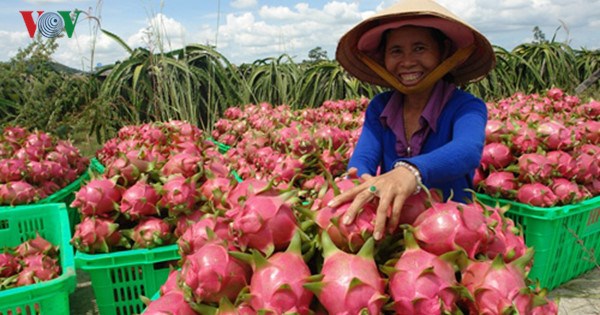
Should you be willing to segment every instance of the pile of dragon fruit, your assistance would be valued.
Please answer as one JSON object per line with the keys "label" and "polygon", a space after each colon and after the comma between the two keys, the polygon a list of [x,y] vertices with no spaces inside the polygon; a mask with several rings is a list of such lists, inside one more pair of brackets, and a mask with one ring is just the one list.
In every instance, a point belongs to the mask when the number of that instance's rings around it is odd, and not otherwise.
{"label": "pile of dragon fruit", "polygon": [[507,209],[490,207],[478,203],[464,204],[442,200],[436,191],[425,191],[409,199],[403,209],[402,224],[380,241],[373,241],[372,234],[377,198],[366,205],[354,223],[347,225],[339,223],[350,203],[334,209],[325,206],[335,195],[360,183],[360,179],[337,178],[326,182],[318,197],[309,204],[299,203],[298,188],[279,189],[270,181],[255,179],[223,185],[214,192],[217,197],[207,202],[212,212],[207,212],[178,239],[178,248],[181,255],[180,268],[172,271],[160,291],[160,297],[149,302],[144,314],[313,314],[535,314],[557,314],[557,304],[546,297],[546,290],[535,286],[526,277],[532,265],[533,250],[526,247],[519,229],[504,213]]}
{"label": "pile of dragon fruit", "polygon": [[333,176],[339,176],[344,172],[351,153],[360,133],[365,110],[369,99],[326,101],[320,107],[297,110],[292,110],[286,105],[273,106],[267,103],[242,107],[230,107],[224,113],[223,117],[215,123],[212,136],[216,141],[232,146],[225,154],[228,167],[236,172],[242,180],[257,178],[267,180],[272,179],[280,185],[291,185],[304,191],[307,198],[315,195],[324,181],[324,174],[329,173]]}
{"label": "pile of dragon fruit", "polygon": [[16,246],[3,248],[0,254],[0,291],[17,287],[29,285],[57,278],[61,273],[61,269],[59,261],[59,248],[53,245],[48,241],[39,235],[34,238],[26,241]]}
{"label": "pile of dragon fruit", "polygon": [[97,158],[106,167],[102,175],[95,175],[76,192],[71,207],[76,208],[81,215],[81,223],[76,225],[71,242],[78,251],[85,253],[104,253],[134,248],[151,248],[174,243],[190,222],[194,222],[204,212],[203,208],[204,200],[213,197],[207,180],[217,175],[228,175],[229,171],[221,160],[222,156],[213,142],[205,141],[201,129],[186,122],[176,121],[149,123],[136,126],[127,126],[120,129],[117,136],[107,141],[97,153]]}
{"label": "pile of dragon fruit", "polygon": [[82,156],[79,151],[69,140],[61,140],[43,131],[30,131],[19,126],[8,126],[3,129],[0,135],[0,205],[13,205],[32,204],[49,196],[73,182],[87,170],[89,163],[89,158]]}
{"label": "pile of dragon fruit", "polygon": [[600,102],[595,100],[583,102],[577,97],[566,94],[557,87],[547,91],[546,95],[532,94],[528,95],[519,93],[498,102],[488,104],[489,118],[486,128],[486,144],[484,148],[481,166],[476,174],[475,179],[479,191],[488,195],[540,207],[548,207],[579,203],[584,200],[600,195]]}

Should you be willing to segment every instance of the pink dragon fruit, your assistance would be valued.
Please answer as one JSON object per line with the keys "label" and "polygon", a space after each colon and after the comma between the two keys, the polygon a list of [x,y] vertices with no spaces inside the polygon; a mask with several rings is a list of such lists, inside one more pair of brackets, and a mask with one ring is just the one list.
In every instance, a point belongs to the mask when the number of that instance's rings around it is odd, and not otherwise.
{"label": "pink dragon fruit", "polygon": [[414,223],[413,230],[414,236],[417,240],[421,248],[434,254],[439,255],[455,250],[462,249],[466,252],[469,258],[474,259],[477,254],[481,251],[482,247],[487,241],[489,236],[487,227],[485,223],[484,209],[478,203],[464,204],[452,201],[447,201],[443,203],[434,202],[430,208],[426,210],[418,217]]}
{"label": "pink dragon fruit", "polygon": [[524,184],[518,189],[517,194],[517,199],[519,202],[539,207],[551,207],[555,205],[558,201],[558,197],[554,193],[551,188],[547,186],[540,183],[533,183],[531,184]]}
{"label": "pink dragon fruit", "polygon": [[14,152],[13,155],[14,158],[25,161],[39,161],[43,160],[45,152],[44,152],[42,148],[38,147],[29,146],[25,147],[21,147]]}
{"label": "pink dragon fruit", "polygon": [[406,248],[394,266],[390,276],[389,289],[394,302],[392,307],[397,314],[434,314],[451,313],[457,310],[456,304],[459,299],[459,294],[455,288],[457,284],[452,256],[461,255],[460,251],[453,252],[438,256],[421,249],[410,232],[405,229],[404,236]]}
{"label": "pink dragon fruit", "polygon": [[51,176],[49,172],[50,168],[49,164],[42,161],[28,161],[27,166],[29,172],[28,177],[28,181],[34,184],[40,185],[52,179],[55,176]]}
{"label": "pink dragon fruit", "polygon": [[505,126],[504,122],[501,121],[496,119],[491,119],[487,122],[485,130],[486,136],[486,142],[489,143],[497,142],[501,141],[501,136],[507,134],[506,126]]}
{"label": "pink dragon fruit", "polygon": [[81,223],[76,225],[74,234],[71,242],[77,250],[86,253],[107,253],[113,249],[119,247],[130,248],[130,244],[118,229],[119,225],[110,219],[108,219],[97,217],[84,217]]}
{"label": "pink dragon fruit", "polygon": [[342,156],[340,152],[325,149],[321,152],[320,159],[323,166],[328,172],[337,176],[341,175],[344,171],[346,167],[345,160]]}
{"label": "pink dragon fruit", "polygon": [[160,168],[157,164],[164,163],[165,157],[150,149],[146,148],[141,148],[137,149],[130,149],[124,154],[131,163],[136,166],[139,171],[143,173],[146,173],[152,170]]}
{"label": "pink dragon fruit", "polygon": [[317,145],[311,134],[306,130],[304,130],[299,133],[297,137],[291,140],[289,148],[295,156],[300,156],[314,152],[316,149]]}
{"label": "pink dragon fruit", "polygon": [[86,158],[83,158],[78,148],[73,145],[69,140],[58,140],[54,149],[55,151],[60,153],[67,157],[68,163],[71,167],[76,167],[81,160]]}
{"label": "pink dragon fruit", "polygon": [[55,146],[54,142],[51,136],[47,133],[42,131],[36,130],[28,135],[25,141],[24,146],[40,147],[46,152],[50,150],[51,148]]}
{"label": "pink dragon fruit", "polygon": [[60,152],[56,151],[51,151],[46,154],[44,160],[49,161],[55,162],[65,168],[70,168],[70,166],[68,158],[65,153]]}
{"label": "pink dragon fruit", "polygon": [[315,213],[315,220],[321,231],[326,231],[333,242],[337,247],[345,251],[356,252],[360,249],[368,238],[371,237],[374,230],[374,222],[376,214],[376,205],[373,203],[368,203],[364,205],[362,210],[351,224],[342,224],[341,219],[347,211],[352,202],[348,202],[335,208],[327,207],[321,209]]}
{"label": "pink dragon fruit", "polygon": [[144,180],[137,181],[133,186],[126,189],[122,194],[119,210],[131,219],[136,220],[142,217],[156,215],[160,214],[156,205],[160,198],[160,197],[155,188]]}
{"label": "pink dragon fruit", "polygon": [[14,275],[21,270],[21,266],[16,257],[12,254],[8,252],[3,252],[5,253],[0,253],[0,278],[6,278]]}
{"label": "pink dragon fruit", "polygon": [[356,255],[351,254],[338,250],[325,231],[321,234],[324,262],[320,274],[322,278],[319,282],[311,282],[304,285],[313,292],[329,314],[360,314],[366,310],[369,314],[379,314],[383,305],[388,298],[385,294],[385,281],[381,276],[373,258],[374,239],[370,238]]}
{"label": "pink dragon fruit", "polygon": [[206,212],[200,211],[194,211],[189,214],[183,214],[177,217],[177,222],[176,220],[174,234],[176,238],[181,237],[187,230],[190,226],[202,219]]}
{"label": "pink dragon fruit", "polygon": [[279,160],[272,171],[273,177],[277,182],[289,183],[293,181],[295,177],[299,174],[301,174],[306,167],[305,163],[303,159],[299,159],[289,156],[284,156],[283,159]]}
{"label": "pink dragon fruit", "polygon": [[161,191],[161,198],[158,203],[159,206],[168,209],[169,215],[175,217],[182,214],[189,214],[196,210],[196,204],[200,197],[196,187],[197,178],[195,177],[186,178],[179,174],[176,174],[168,178]]}
{"label": "pink dragon fruit", "polygon": [[291,240],[298,223],[291,206],[296,198],[294,190],[277,195],[273,195],[267,191],[259,194],[248,197],[244,202],[243,206],[237,211],[234,210],[233,222],[231,228],[238,246],[244,250],[247,248],[253,248],[259,250],[268,256],[276,250],[285,249]]}
{"label": "pink dragon fruit", "polygon": [[513,195],[516,191],[517,187],[517,180],[512,172],[502,171],[497,171],[495,172],[491,172],[483,181],[480,185],[481,185],[486,193],[493,196],[498,197],[504,197]]}
{"label": "pink dragon fruit", "polygon": [[587,197],[582,190],[576,183],[565,178],[555,178],[552,183],[550,187],[558,199],[558,202],[564,205],[571,204],[575,204],[580,202]]}
{"label": "pink dragon fruit", "polygon": [[32,255],[40,254],[47,255],[56,255],[57,251],[57,247],[41,236],[36,232],[36,237],[32,239],[23,242],[16,247],[15,251],[20,257],[24,257]]}
{"label": "pink dragon fruit", "polygon": [[488,213],[486,219],[488,227],[490,230],[490,237],[482,253],[484,255],[490,259],[493,259],[499,255],[501,255],[505,262],[510,262],[524,255],[527,249],[522,232],[519,228],[517,228],[512,220],[503,214],[510,208],[507,206],[501,207],[497,206],[495,207],[487,207]]}
{"label": "pink dragon fruit", "polygon": [[226,208],[227,206],[226,193],[230,191],[231,187],[234,186],[231,179],[223,177],[215,177],[213,178],[209,178],[201,185],[200,190],[201,195],[203,200],[205,200],[211,203],[216,207]]}
{"label": "pink dragon fruit", "polygon": [[43,254],[35,254],[23,258],[22,261],[23,268],[19,273],[16,280],[16,286],[23,286],[33,284],[42,281],[47,281],[56,278],[60,275],[61,269],[56,259],[55,259]]}
{"label": "pink dragon fruit", "polygon": [[91,216],[95,215],[105,217],[112,215],[116,210],[121,199],[123,190],[122,186],[117,185],[113,180],[102,178],[96,178],[98,179],[93,179],[76,192],[75,196],[75,200],[71,203],[71,207],[79,209],[80,213],[86,216]]}
{"label": "pink dragon fruit", "polygon": [[24,160],[18,159],[0,159],[0,183],[5,183],[13,181],[19,181],[24,179],[29,172],[27,164]]}
{"label": "pink dragon fruit", "polygon": [[574,144],[573,139],[573,133],[570,129],[566,127],[561,123],[557,121],[546,121],[538,125],[537,130],[538,136],[546,146],[547,149],[552,150],[568,150],[572,148]]}
{"label": "pink dragon fruit", "polygon": [[596,120],[586,120],[576,125],[575,129],[576,128],[582,136],[584,141],[590,144],[600,144],[600,121]]}
{"label": "pink dragon fruit", "polygon": [[536,150],[540,146],[540,141],[537,137],[536,130],[528,127],[520,127],[516,132],[511,141],[512,145],[512,148],[518,156],[520,154],[530,153]]}
{"label": "pink dragon fruit", "polygon": [[181,270],[174,269],[169,272],[169,274],[165,283],[160,286],[159,290],[161,295],[165,295],[172,291],[177,291],[182,292],[179,286]]}
{"label": "pink dragon fruit", "polygon": [[559,88],[554,87],[554,88],[549,89],[546,93],[547,96],[552,100],[557,101],[561,100],[564,96],[564,92]]}
{"label": "pink dragon fruit", "polygon": [[159,246],[171,244],[174,240],[171,225],[164,220],[156,217],[146,217],[141,219],[137,225],[133,229],[127,231],[126,235],[134,241],[133,248],[153,248]]}
{"label": "pink dragon fruit", "polygon": [[484,170],[480,167],[476,168],[474,173],[473,180],[473,185],[476,187],[480,186],[480,185],[483,181],[484,180],[486,175]]}
{"label": "pink dragon fruit", "polygon": [[320,209],[325,207],[334,197],[356,186],[362,182],[362,179],[356,178],[336,178],[337,181],[333,182],[322,197],[315,199],[311,207],[311,210],[316,211]]}
{"label": "pink dragon fruit", "polygon": [[13,205],[27,204],[32,203],[40,199],[40,191],[32,185],[25,181],[17,181],[9,182],[4,184],[0,184],[0,205]]}
{"label": "pink dragon fruit", "polygon": [[596,178],[600,177],[600,161],[597,154],[592,154],[585,152],[580,152],[575,158],[574,166],[575,172],[575,179],[578,183],[582,184],[586,184],[592,182]]}
{"label": "pink dragon fruit", "polygon": [[442,202],[443,198],[441,191],[433,189],[431,189],[428,191],[423,190],[418,194],[409,196],[405,201],[402,208],[398,224],[400,225],[404,224],[408,224],[412,225],[415,221],[418,216],[432,205],[433,202]]}
{"label": "pink dragon fruit", "polygon": [[251,297],[250,304],[255,311],[259,312],[264,311],[268,313],[282,314],[292,312],[303,315],[310,314],[310,305],[314,294],[309,290],[303,287],[311,275],[311,272],[304,260],[301,253],[301,245],[300,234],[296,233],[289,246],[285,252],[278,252],[266,259],[258,253],[254,251],[253,260],[253,274],[250,281],[250,293]]}
{"label": "pink dragon fruit", "polygon": [[314,192],[318,192],[323,188],[324,188],[326,184],[326,180],[324,176],[322,175],[315,175],[315,176],[308,179],[302,182],[301,186],[303,190]]}
{"label": "pink dragon fruit", "polygon": [[215,242],[206,244],[193,254],[186,257],[181,268],[181,281],[180,286],[184,293],[186,300],[195,303],[207,302],[217,303],[223,298],[234,301],[242,289],[248,285],[251,274],[251,269],[249,265],[231,256],[226,245]]}
{"label": "pink dragon fruit", "polygon": [[177,241],[180,255],[183,257],[193,254],[210,241],[215,241],[219,242],[228,241],[232,244],[232,238],[230,235],[229,226],[231,222],[229,218],[218,216],[211,214],[206,214],[203,218],[189,227]]}
{"label": "pink dragon fruit", "polygon": [[546,157],[552,168],[558,172],[562,177],[569,178],[573,178],[575,175],[574,166],[575,168],[574,160],[570,153],[560,150],[553,150],[555,151],[550,151],[546,153]]}
{"label": "pink dragon fruit", "polygon": [[137,166],[132,163],[125,155],[121,153],[114,158],[111,162],[106,165],[105,172],[105,176],[108,178],[116,178],[116,182],[120,185],[127,187],[131,186],[140,178],[141,172]]}
{"label": "pink dragon fruit", "polygon": [[186,153],[178,153],[169,157],[161,169],[161,173],[165,176],[168,176],[176,174],[180,174],[186,177],[190,177],[197,173],[201,171],[202,158],[201,156],[193,155]]}
{"label": "pink dragon fruit", "polygon": [[21,146],[25,141],[29,133],[28,130],[19,126],[8,126],[6,127],[5,127],[2,134],[7,142],[12,143],[10,144]]}
{"label": "pink dragon fruit", "polygon": [[553,170],[552,165],[548,160],[543,154],[536,153],[522,154],[518,159],[519,177],[522,181],[531,183],[549,179],[552,175]]}
{"label": "pink dragon fruit", "polygon": [[484,170],[490,169],[499,170],[507,166],[513,162],[514,158],[509,147],[502,143],[497,142],[493,142],[485,145],[483,149],[481,161],[481,165]]}
{"label": "pink dragon fruit", "polygon": [[527,305],[515,305],[515,301],[519,300],[528,304],[528,301],[524,301],[517,298],[522,289],[526,289],[527,285],[525,281],[526,276],[525,267],[530,262],[533,257],[533,250],[528,250],[523,256],[507,264],[500,255],[493,260],[475,261],[468,265],[462,273],[461,285],[464,285],[473,298],[467,300],[469,310],[474,314],[506,314],[515,311],[527,309]]}
{"label": "pink dragon fruit", "polygon": [[180,291],[173,291],[161,296],[157,299],[149,303],[143,313],[145,315],[162,315],[166,314],[175,315],[197,315],[198,313],[193,309],[191,307],[185,299],[184,294]]}

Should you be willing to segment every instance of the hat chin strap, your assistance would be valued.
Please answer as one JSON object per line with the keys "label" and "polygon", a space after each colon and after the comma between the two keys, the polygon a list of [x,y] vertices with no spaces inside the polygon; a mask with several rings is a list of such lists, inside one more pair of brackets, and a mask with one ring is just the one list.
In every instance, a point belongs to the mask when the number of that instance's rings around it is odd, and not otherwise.
{"label": "hat chin strap", "polygon": [[456,66],[464,61],[472,54],[475,49],[475,45],[473,44],[457,50],[453,55],[446,59],[441,63],[421,81],[414,86],[407,87],[403,84],[391,73],[381,65],[365,54],[360,51],[357,51],[359,57],[362,62],[394,88],[404,94],[414,94],[422,92],[429,88]]}

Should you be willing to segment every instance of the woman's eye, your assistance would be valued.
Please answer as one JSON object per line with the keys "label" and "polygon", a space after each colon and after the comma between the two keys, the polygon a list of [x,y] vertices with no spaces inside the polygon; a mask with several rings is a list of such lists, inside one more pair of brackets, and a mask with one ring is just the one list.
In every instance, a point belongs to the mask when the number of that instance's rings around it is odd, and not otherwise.
{"label": "woman's eye", "polygon": [[391,49],[390,52],[390,54],[397,55],[401,53],[401,50],[399,49]]}

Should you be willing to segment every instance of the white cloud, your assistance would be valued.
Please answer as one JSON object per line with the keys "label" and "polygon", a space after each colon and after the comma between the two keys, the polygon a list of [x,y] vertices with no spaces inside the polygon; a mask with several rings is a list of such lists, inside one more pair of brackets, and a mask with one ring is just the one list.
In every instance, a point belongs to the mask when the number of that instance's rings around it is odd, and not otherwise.
{"label": "white cloud", "polygon": [[271,7],[269,6],[262,6],[259,11],[259,16],[264,19],[283,20],[295,20],[301,17],[301,16],[291,10],[290,8],[282,6]]}
{"label": "white cloud", "polygon": [[233,0],[230,5],[233,7],[237,9],[241,9],[253,7],[257,5],[257,0]]}
{"label": "white cloud", "polygon": [[147,26],[139,30],[127,39],[127,43],[132,48],[141,47],[145,47],[157,52],[162,50],[169,51],[183,47],[186,43],[185,37],[186,33],[186,29],[181,23],[174,19],[168,17],[161,13],[159,13],[147,22]]}
{"label": "white cloud", "polygon": [[94,37],[88,34],[75,36],[71,39],[67,40],[63,40],[60,44],[58,49],[52,57],[56,60],[75,68],[88,71],[98,64],[110,64],[126,58],[129,54],[115,41],[103,33],[99,33],[94,42]]}
{"label": "white cloud", "polygon": [[0,51],[4,53],[8,59],[14,57],[18,52],[20,48],[24,48],[32,42],[27,32],[16,32],[0,31],[0,38],[3,38],[0,42]]}

